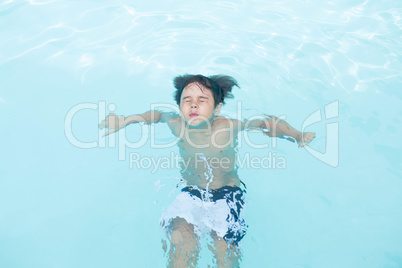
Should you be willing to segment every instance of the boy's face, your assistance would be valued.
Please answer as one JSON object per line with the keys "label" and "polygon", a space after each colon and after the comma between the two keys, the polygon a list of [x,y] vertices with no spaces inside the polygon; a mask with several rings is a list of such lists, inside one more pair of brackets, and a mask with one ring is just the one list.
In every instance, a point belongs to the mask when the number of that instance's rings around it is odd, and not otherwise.
{"label": "boy's face", "polygon": [[219,113],[222,106],[221,102],[215,109],[215,104],[212,92],[211,90],[198,83],[191,83],[184,88],[182,93],[180,103],[180,108],[182,116],[190,125],[195,126],[210,119],[219,114]]}

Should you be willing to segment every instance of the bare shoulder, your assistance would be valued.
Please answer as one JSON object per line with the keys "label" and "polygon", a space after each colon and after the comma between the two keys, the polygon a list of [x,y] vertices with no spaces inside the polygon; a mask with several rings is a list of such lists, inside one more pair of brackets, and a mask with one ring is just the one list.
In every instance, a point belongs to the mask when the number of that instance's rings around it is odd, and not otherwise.
{"label": "bare shoulder", "polygon": [[221,128],[230,128],[234,130],[237,129],[240,131],[242,127],[243,122],[239,120],[235,119],[228,118],[223,116],[217,116],[215,119],[215,121],[216,127]]}
{"label": "bare shoulder", "polygon": [[160,122],[166,123],[170,123],[176,121],[180,119],[180,115],[175,112],[160,112],[161,116],[160,117]]}
{"label": "bare shoulder", "polygon": [[168,126],[172,132],[175,136],[179,136],[183,127],[184,123],[181,116],[178,113],[174,112],[163,112],[161,115],[161,122],[167,123]]}
{"label": "bare shoulder", "polygon": [[216,123],[222,125],[220,124],[225,125],[236,124],[238,120],[229,118],[228,117],[220,116],[216,116],[214,120],[215,120]]}

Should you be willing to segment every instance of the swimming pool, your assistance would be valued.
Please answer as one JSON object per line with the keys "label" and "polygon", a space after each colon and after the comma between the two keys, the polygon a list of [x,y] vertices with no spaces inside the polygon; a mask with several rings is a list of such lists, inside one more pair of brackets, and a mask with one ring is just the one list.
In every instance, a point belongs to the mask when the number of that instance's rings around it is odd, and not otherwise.
{"label": "swimming pool", "polygon": [[[281,139],[275,143],[256,133],[248,134],[255,143],[262,144],[268,141],[268,149],[255,149],[244,141],[238,154],[263,157],[275,154],[275,160],[284,159],[286,166],[271,165],[264,168],[243,167],[238,173],[247,186],[248,199],[247,218],[249,229],[243,243],[243,267],[402,267],[402,172],[401,165],[402,77],[401,50],[402,4],[398,1],[221,1],[47,1],[43,0],[17,1],[0,1],[0,107],[1,111],[0,226],[0,267],[164,267],[165,261],[161,245],[160,214],[178,192],[179,171],[175,168],[157,169],[130,167],[130,152],[145,156],[162,157],[177,153],[174,147],[155,149],[148,138],[140,148],[118,148],[111,140],[99,138],[97,125],[102,114],[114,109],[116,113],[128,115],[149,110],[151,103],[173,103],[172,77],[182,73],[227,74],[236,78],[242,88],[234,90],[235,100],[229,100],[223,110],[226,115],[237,117],[240,102],[243,118],[263,113],[285,116],[289,123],[300,130],[305,123],[306,130],[318,132],[309,152]],[[151,132],[147,126],[129,126],[125,133],[133,145]],[[155,125],[155,143],[166,143],[173,140],[165,125]],[[200,268],[211,264],[211,254],[204,249],[200,262]],[[70,119],[71,132],[66,132],[66,120]],[[72,143],[71,136],[87,145]],[[313,121],[320,114],[321,120]]]}

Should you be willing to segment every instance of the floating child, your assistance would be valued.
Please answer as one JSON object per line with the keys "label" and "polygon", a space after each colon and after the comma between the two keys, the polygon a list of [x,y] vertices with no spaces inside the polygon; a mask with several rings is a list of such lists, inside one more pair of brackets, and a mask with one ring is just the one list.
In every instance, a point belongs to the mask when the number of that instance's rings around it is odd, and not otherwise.
{"label": "floating child", "polygon": [[126,117],[111,113],[100,125],[110,129],[105,135],[113,133],[133,123],[167,123],[171,131],[178,139],[177,145],[183,161],[187,165],[182,165],[181,174],[186,185],[162,216],[161,222],[163,227],[166,231],[170,242],[168,267],[196,267],[200,249],[199,242],[202,234],[209,234],[213,241],[213,246],[209,247],[213,253],[218,267],[238,267],[241,257],[239,244],[246,233],[247,226],[244,218],[245,196],[245,186],[237,174],[236,161],[236,154],[237,136],[241,131],[250,129],[259,130],[267,136],[284,138],[297,143],[301,147],[305,146],[315,138],[315,133],[311,132],[302,133],[283,121],[274,116],[264,115],[260,119],[244,120],[231,119],[219,115],[226,98],[233,98],[232,88],[238,85],[236,80],[230,76],[220,75],[207,76],[186,74],[174,78],[175,93],[174,98],[180,109],[180,114],[173,112],[150,111],[145,113]]}

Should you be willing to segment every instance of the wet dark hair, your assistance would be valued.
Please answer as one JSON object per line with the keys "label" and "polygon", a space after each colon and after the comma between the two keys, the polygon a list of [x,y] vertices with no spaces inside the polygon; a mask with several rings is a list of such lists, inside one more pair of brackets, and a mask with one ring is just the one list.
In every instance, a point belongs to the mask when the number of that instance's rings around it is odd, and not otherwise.
{"label": "wet dark hair", "polygon": [[183,90],[186,86],[192,83],[198,83],[211,90],[214,98],[215,103],[215,107],[221,102],[225,105],[224,98],[233,98],[233,94],[231,93],[233,86],[239,87],[237,81],[232,77],[224,75],[214,75],[207,77],[199,74],[195,75],[186,74],[184,75],[177,76],[173,79],[173,83],[176,90],[174,93],[174,98],[177,104],[180,105],[180,101]]}

